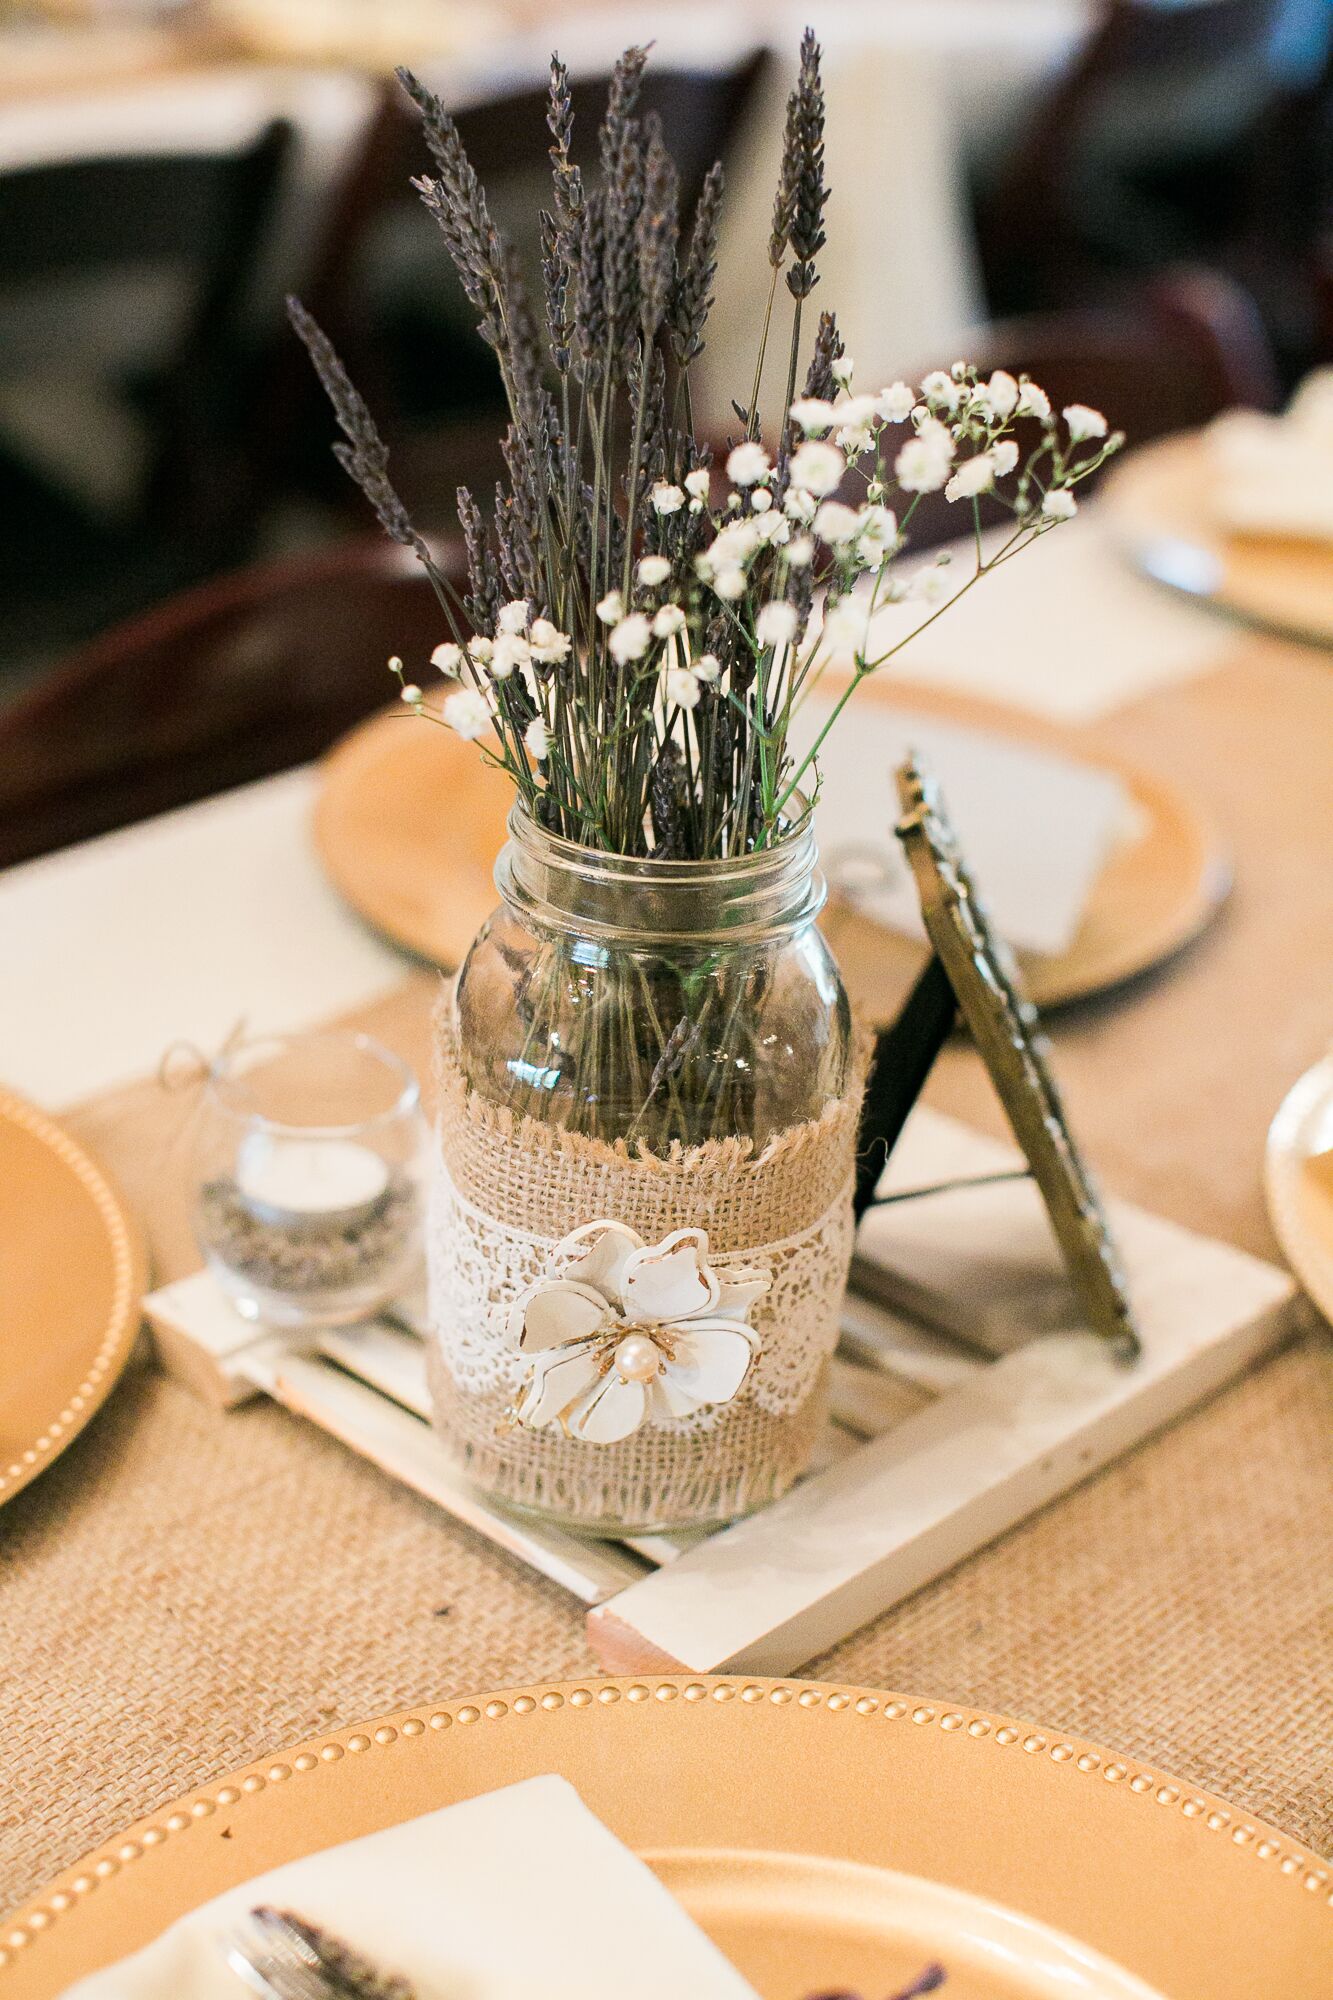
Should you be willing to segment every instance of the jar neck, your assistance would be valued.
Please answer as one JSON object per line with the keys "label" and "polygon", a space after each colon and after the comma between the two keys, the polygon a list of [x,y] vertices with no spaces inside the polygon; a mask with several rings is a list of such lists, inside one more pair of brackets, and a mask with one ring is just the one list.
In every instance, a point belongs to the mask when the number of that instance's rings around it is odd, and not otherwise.
{"label": "jar neck", "polygon": [[509,819],[509,838],[496,866],[496,885],[505,903],[520,920],[547,929],[638,944],[758,944],[780,940],[813,922],[827,895],[808,813],[771,848],[719,860],[667,860],[614,855],[581,846],[541,829],[521,805],[514,806]]}

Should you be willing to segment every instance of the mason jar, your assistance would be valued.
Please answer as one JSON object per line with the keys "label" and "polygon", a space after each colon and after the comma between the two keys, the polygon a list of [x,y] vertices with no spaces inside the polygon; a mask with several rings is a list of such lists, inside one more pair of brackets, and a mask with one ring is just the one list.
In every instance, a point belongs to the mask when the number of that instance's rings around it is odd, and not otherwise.
{"label": "mason jar", "polygon": [[550,834],[516,806],[496,875],[502,902],[475,939],[439,1020],[441,1107],[428,1239],[433,1323],[432,1386],[439,1429],[466,1474],[507,1502],[583,1528],[612,1534],[718,1523],[777,1498],[806,1467],[824,1419],[824,1389],[851,1252],[851,1184],[863,1067],[838,969],[815,922],[825,897],[808,812],[771,848],[706,862],[602,854]]}

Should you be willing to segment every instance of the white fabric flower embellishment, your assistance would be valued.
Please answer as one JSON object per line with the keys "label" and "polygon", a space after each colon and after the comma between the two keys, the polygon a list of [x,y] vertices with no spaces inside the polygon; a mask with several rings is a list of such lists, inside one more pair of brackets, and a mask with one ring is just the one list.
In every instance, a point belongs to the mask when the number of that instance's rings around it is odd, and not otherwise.
{"label": "white fabric flower embellishment", "polygon": [[748,1375],[760,1343],[746,1322],[752,1305],[770,1286],[769,1275],[754,1269],[723,1276],[707,1263],[708,1237],[700,1228],[679,1229],[652,1247],[623,1223],[601,1220],[576,1229],[555,1247],[547,1273],[514,1304],[508,1330],[533,1365],[514,1409],[518,1423],[533,1429],[559,1424],[570,1438],[609,1445],[633,1435],[645,1422],[663,1426],[734,1398]]}

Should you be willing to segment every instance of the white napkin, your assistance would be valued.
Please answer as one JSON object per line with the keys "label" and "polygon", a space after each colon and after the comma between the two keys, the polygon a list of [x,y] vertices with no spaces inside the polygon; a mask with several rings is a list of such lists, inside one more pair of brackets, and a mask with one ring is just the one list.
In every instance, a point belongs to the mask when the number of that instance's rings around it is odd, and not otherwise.
{"label": "white napkin", "polygon": [[1215,520],[1237,534],[1333,542],[1333,369],[1324,369],[1306,378],[1284,416],[1275,417],[1248,410],[1234,410],[1216,419],[1205,434],[1211,471],[1208,489]]}
{"label": "white napkin", "polygon": [[[910,936],[924,935],[910,870],[891,828],[898,813],[893,771],[912,750],[939,781],[952,822],[1000,933],[1017,949],[1049,955],[1069,948],[1093,886],[1117,838],[1131,830],[1132,803],[1116,775],[1050,751],[890,707],[863,688],[831,730],[820,753],[823,786],[815,814],[821,862],[830,883],[876,921]],[[801,705],[793,737],[802,755],[829,714],[830,701],[822,692]]]}
{"label": "white napkin", "polygon": [[65,2000],[241,2000],[245,1990],[227,1966],[218,1941],[257,1903],[286,1907],[336,1933],[379,1965],[419,1983],[423,2000],[705,2000],[757,2000],[754,1993],[655,1878],[588,1810],[565,1779],[537,1777],[299,1860],[227,1892],[176,1922],[152,1945],[68,1989]]}

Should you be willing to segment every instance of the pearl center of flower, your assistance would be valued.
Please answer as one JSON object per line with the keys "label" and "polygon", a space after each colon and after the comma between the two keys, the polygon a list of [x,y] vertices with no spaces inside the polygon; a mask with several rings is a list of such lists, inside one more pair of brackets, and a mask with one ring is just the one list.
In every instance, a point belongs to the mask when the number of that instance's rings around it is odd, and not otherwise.
{"label": "pearl center of flower", "polygon": [[662,1355],[653,1340],[645,1334],[634,1331],[619,1341],[614,1353],[614,1367],[623,1381],[647,1384],[654,1380],[662,1368]]}

